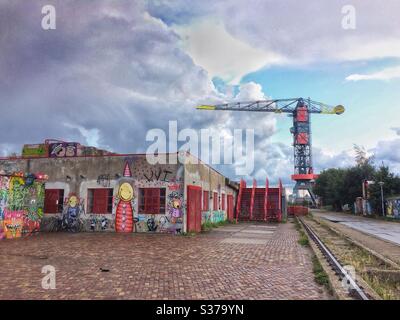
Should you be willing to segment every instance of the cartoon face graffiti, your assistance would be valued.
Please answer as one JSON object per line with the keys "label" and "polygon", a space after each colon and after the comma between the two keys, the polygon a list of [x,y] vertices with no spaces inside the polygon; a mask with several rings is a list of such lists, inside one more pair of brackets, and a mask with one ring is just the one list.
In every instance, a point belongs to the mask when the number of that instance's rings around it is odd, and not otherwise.
{"label": "cartoon face graffiti", "polygon": [[172,192],[169,196],[169,213],[171,217],[171,223],[176,223],[178,219],[182,217],[182,197],[176,192]]}
{"label": "cartoon face graffiti", "polygon": [[133,189],[131,185],[129,183],[125,182],[126,183],[122,183],[119,189],[119,193],[118,194],[119,198],[125,201],[131,201],[133,198]]}
{"label": "cartoon face graffiti", "polygon": [[76,151],[75,153],[76,147],[73,145],[68,145],[66,148],[65,154],[67,157],[71,157],[75,156]]}
{"label": "cartoon face graffiti", "polygon": [[115,227],[117,232],[133,232],[133,210],[132,201],[134,197],[134,192],[132,186],[127,182],[123,182],[120,186],[118,192],[118,196],[119,200],[116,211],[115,223]]}
{"label": "cartoon face graffiti", "polygon": [[77,196],[74,195],[70,197],[68,201],[68,203],[69,207],[73,207],[73,208],[77,206],[78,204],[78,200]]}
{"label": "cartoon face graffiti", "polygon": [[79,201],[77,197],[78,196],[72,195],[68,200],[68,207],[67,211],[68,215],[68,218],[77,218],[77,217],[79,213],[79,205],[78,207]]}

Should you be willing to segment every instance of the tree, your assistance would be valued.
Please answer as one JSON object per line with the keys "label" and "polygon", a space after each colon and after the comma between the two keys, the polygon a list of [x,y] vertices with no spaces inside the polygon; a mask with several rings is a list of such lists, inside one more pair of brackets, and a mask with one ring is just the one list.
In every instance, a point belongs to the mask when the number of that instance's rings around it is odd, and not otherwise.
{"label": "tree", "polygon": [[325,170],[321,173],[316,181],[314,188],[314,193],[323,198],[324,203],[328,205],[332,205],[335,210],[341,210],[344,201],[343,196],[344,179],[345,173],[345,169],[339,169],[334,168]]}
{"label": "tree", "polygon": [[370,199],[371,206],[375,209],[374,211],[380,214],[382,213],[381,206],[381,188],[378,182],[384,182],[383,187],[384,199],[391,196],[400,194],[400,177],[395,175],[394,173],[391,173],[389,167],[383,164],[375,170],[373,181],[375,181],[375,184],[371,185],[369,189]]}
{"label": "tree", "polygon": [[372,207],[375,212],[381,213],[381,192],[379,182],[384,182],[383,188],[385,197],[392,195],[396,195],[400,194],[400,177],[390,172],[389,167],[382,165],[377,168],[374,164],[374,156],[368,157],[364,148],[354,144],[355,158],[355,165],[347,168],[341,169],[333,168],[322,171],[316,181],[314,188],[314,193],[323,198],[324,203],[332,206],[334,210],[341,210],[344,204],[348,204],[352,206],[356,198],[362,196],[362,184],[364,180],[375,181],[375,184],[370,185],[369,189],[370,201]]}

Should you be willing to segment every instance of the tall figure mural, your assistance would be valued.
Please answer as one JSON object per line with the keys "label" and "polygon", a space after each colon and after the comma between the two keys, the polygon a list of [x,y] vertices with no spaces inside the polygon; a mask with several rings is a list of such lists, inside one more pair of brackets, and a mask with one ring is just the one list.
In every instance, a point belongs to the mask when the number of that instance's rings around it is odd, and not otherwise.
{"label": "tall figure mural", "polygon": [[[116,209],[115,226],[117,232],[133,232],[134,223],[133,218],[133,207],[134,191],[132,185],[126,181],[122,181],[119,187],[118,194],[118,204]],[[132,174],[128,162],[126,162],[123,176],[126,178],[132,178]]]}
{"label": "tall figure mural", "polygon": [[63,216],[62,221],[63,229],[67,230],[68,231],[75,232],[79,231],[81,227],[79,219],[80,218],[80,214],[85,212],[84,211],[83,204],[82,205],[81,201],[77,195],[73,194],[71,194],[68,198],[65,203]]}

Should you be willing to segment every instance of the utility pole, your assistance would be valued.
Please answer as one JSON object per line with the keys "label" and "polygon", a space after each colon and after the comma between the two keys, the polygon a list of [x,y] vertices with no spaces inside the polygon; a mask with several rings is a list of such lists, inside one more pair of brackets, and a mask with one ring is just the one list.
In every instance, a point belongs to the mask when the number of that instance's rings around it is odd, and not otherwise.
{"label": "utility pole", "polygon": [[382,211],[382,215],[385,216],[384,205],[384,199],[383,188],[384,182],[380,181],[382,182],[379,182],[379,184],[381,188],[381,199]]}

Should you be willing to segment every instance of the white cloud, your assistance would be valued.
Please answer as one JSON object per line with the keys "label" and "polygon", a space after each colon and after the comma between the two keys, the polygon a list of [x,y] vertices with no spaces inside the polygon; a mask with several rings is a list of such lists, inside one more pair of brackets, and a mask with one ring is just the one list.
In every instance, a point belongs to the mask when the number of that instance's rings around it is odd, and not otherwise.
{"label": "white cloud", "polygon": [[274,52],[260,49],[252,46],[234,37],[227,32],[223,24],[212,18],[198,19],[188,25],[174,25],[173,29],[179,34],[182,39],[184,48],[193,59],[195,63],[206,69],[212,76],[218,76],[230,84],[238,84],[240,80],[244,75],[257,70],[265,66],[284,62],[283,58]]}
{"label": "white cloud", "polygon": [[[216,47],[216,55],[222,56],[221,61],[229,57],[230,52],[222,50],[229,47],[229,39],[234,43],[238,43],[262,53],[269,53],[268,62],[273,64],[282,62],[294,64],[318,63],[322,61],[354,61],[393,57],[400,57],[400,22],[398,15],[400,4],[399,0],[386,0],[384,7],[379,1],[373,0],[357,1],[353,4],[356,10],[357,25],[355,30],[344,30],[341,23],[344,16],[342,9],[346,3],[340,0],[325,1],[315,0],[308,0],[306,6],[301,1],[295,0],[280,1],[272,0],[232,0],[226,1],[204,0],[198,3],[189,5],[185,0],[170,1],[166,0],[149,0],[149,10],[156,16],[161,16],[175,25],[188,26],[200,34],[193,38],[191,46],[202,48],[201,56],[205,66]],[[212,67],[221,73],[225,73],[229,76],[229,68],[223,69],[220,65]],[[216,28],[210,17],[220,20],[223,29]],[[196,31],[194,21],[204,21],[204,25]],[[256,67],[263,62],[263,55],[257,53],[256,57],[260,63],[253,66]],[[243,72],[238,68],[238,76]]]}
{"label": "white cloud", "polygon": [[[84,142],[90,146],[96,147],[99,147],[99,129],[95,128],[91,129],[87,129],[81,126],[67,123],[63,125],[68,128],[77,129],[79,132],[84,138],[86,141]],[[112,147],[107,147],[108,150],[112,151]]]}
{"label": "white cloud", "polygon": [[400,66],[398,66],[394,67],[386,68],[380,71],[372,73],[366,74],[354,74],[350,75],[345,78],[347,81],[351,81],[372,80],[389,80],[397,78],[400,78]]}
{"label": "white cloud", "polygon": [[257,83],[253,82],[249,82],[240,85],[240,90],[238,94],[236,96],[234,100],[241,101],[264,100],[267,99],[263,91],[263,89],[261,85]]}

